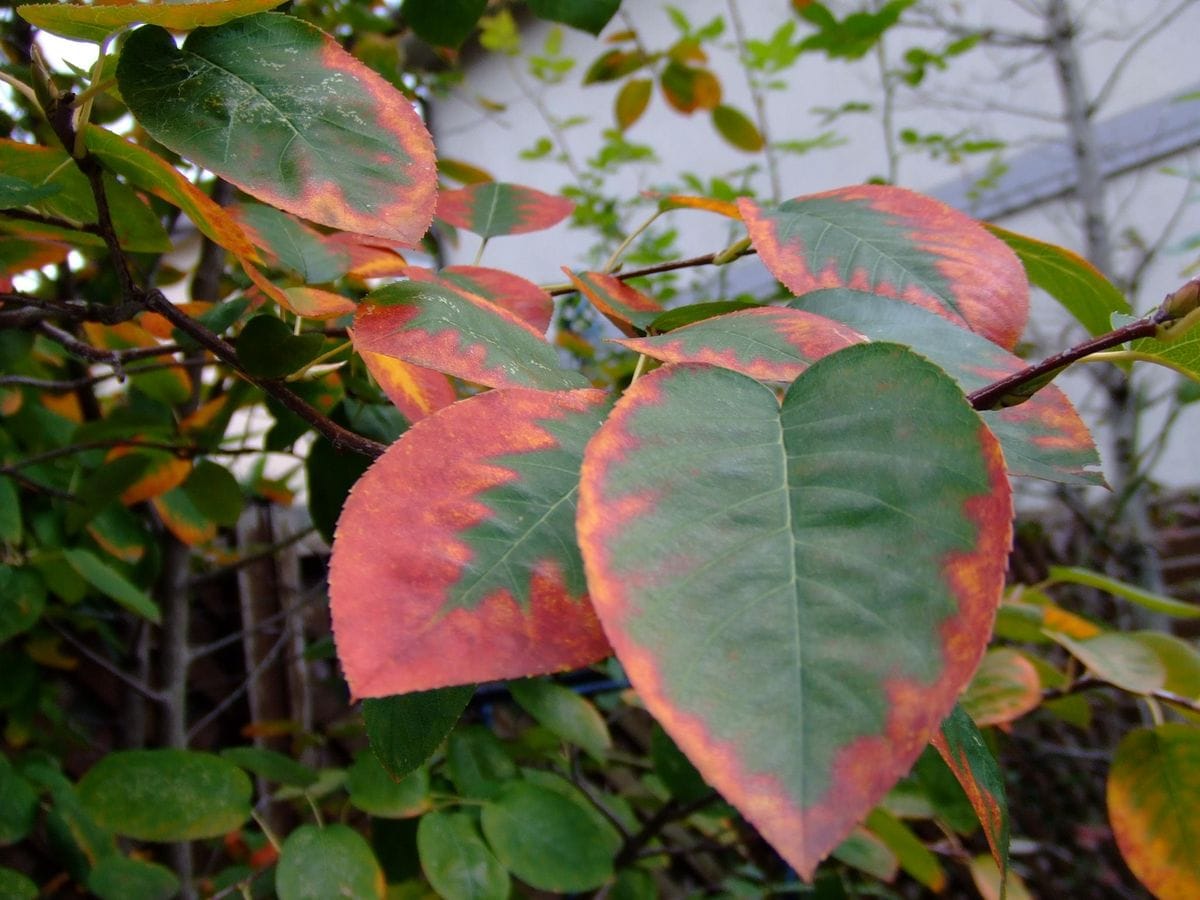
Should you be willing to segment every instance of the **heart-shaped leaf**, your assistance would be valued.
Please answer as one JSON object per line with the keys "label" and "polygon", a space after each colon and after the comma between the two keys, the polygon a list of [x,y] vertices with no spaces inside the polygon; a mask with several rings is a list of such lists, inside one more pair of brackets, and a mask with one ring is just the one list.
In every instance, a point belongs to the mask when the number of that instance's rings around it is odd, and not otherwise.
{"label": "heart-shaped leaf", "polygon": [[1000,598],[1011,531],[1011,497],[998,444],[945,373],[902,347],[868,343],[843,350],[815,363],[788,390],[781,408],[772,390],[733,371],[690,365],[664,367],[635,382],[586,449],[577,526],[593,603],[638,694],[705,777],[806,877],[913,764],[981,659]]}
{"label": "heart-shaped leaf", "polygon": [[798,310],[782,308],[757,308],[722,315],[676,329],[667,334],[638,339],[627,339],[615,341],[634,351],[668,363],[693,362],[720,366],[760,380],[791,382],[815,361],[835,351],[866,340],[861,334],[834,320]]}
{"label": "heart-shaped leaf", "polygon": [[761,205],[745,197],[737,201],[755,248],[769,271],[796,295],[824,288],[845,287],[899,299],[933,311],[1011,350],[1024,330],[1028,314],[1028,283],[1023,268],[1013,251],[975,220],[932,198],[893,186],[863,185],[790,200],[776,206]]}
{"label": "heart-shaped leaf", "polygon": [[262,12],[213,28],[198,28],[179,48],[164,27],[141,26],[126,40],[117,70],[118,85],[132,114],[153,138],[186,158],[218,174],[268,204],[335,228],[415,243],[431,222],[436,190],[436,171],[432,141],[408,99],[380,76],[343,50],[337,41],[297,17]]}
{"label": "heart-shaped leaf", "polygon": [[[791,305],[841,322],[874,340],[886,340],[906,344],[944,369],[968,393],[1022,369],[1026,363],[992,343],[916,306],[855,290],[835,289],[817,291],[793,300]],[[1050,384],[1020,406],[982,412],[983,419],[1001,442],[1010,474],[1037,477],[1070,484],[1105,484],[1099,468],[1099,457],[1089,431],[1066,395],[1058,388]]]}
{"label": "heart-shaped leaf", "polygon": [[491,181],[443,192],[438,199],[437,216],[455,227],[466,229],[486,239],[490,237],[534,232],[549,228],[565,219],[575,206],[567,199],[520,185]]}
{"label": "heart-shaped leaf", "polygon": [[578,474],[583,447],[601,421],[609,403],[605,394],[591,390],[552,393],[517,389],[488,392],[455,404],[414,425],[377,460],[352,490],[338,524],[332,554],[330,582],[332,616],[339,655],[354,697],[379,697],[445,686],[538,674],[585,665],[609,654],[610,650],[588,601],[581,561],[572,534]]}
{"label": "heart-shaped leaf", "polygon": [[386,355],[492,387],[535,387],[549,389],[569,389],[587,385],[580,374],[560,369],[555,349],[530,325],[511,312],[463,290],[442,283],[409,281],[390,284],[371,293],[360,303],[351,336],[356,349]]}

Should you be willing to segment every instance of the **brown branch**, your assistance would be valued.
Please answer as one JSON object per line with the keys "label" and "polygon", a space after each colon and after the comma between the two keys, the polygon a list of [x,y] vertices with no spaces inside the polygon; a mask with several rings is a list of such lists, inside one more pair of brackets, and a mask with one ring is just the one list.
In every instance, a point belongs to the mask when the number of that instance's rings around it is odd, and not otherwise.
{"label": "brown branch", "polygon": [[[699,256],[652,265],[637,269],[626,270],[612,273],[614,277],[623,280],[663,273],[688,268],[698,267],[712,264],[719,253],[714,252]],[[572,286],[558,286],[548,291],[553,297],[576,292],[576,288]],[[752,255],[757,252],[751,247],[742,255]]]}
{"label": "brown branch", "polygon": [[642,851],[668,824],[685,818],[720,799],[720,795],[713,791],[687,803],[683,803],[673,798],[666,801],[653,816],[644,823],[639,831],[626,840],[613,861],[617,869],[630,864],[639,858]]}
{"label": "brown branch", "polygon": [[[109,379],[120,377],[115,371],[62,380],[46,379],[20,375],[0,375],[0,387],[27,387],[50,393],[64,393],[93,386]],[[160,363],[153,363],[142,366],[125,368],[123,374],[131,377],[142,373],[177,368],[202,368],[211,364],[209,360],[177,360]],[[175,344],[161,348],[154,348],[161,352],[176,352],[180,349]],[[148,350],[152,348],[136,348],[140,350]]]}
{"label": "brown branch", "polygon": [[[1063,687],[1043,689],[1041,696],[1043,701],[1058,699],[1100,687],[1120,687],[1104,680],[1093,676],[1083,676]],[[1200,701],[1162,689],[1148,692],[1144,695],[1169,704],[1200,713]]]}
{"label": "brown branch", "polygon": [[81,502],[78,497],[74,494],[56,487],[44,484],[23,474],[16,468],[10,465],[0,466],[0,476],[7,477],[31,490],[59,499],[75,503]]}

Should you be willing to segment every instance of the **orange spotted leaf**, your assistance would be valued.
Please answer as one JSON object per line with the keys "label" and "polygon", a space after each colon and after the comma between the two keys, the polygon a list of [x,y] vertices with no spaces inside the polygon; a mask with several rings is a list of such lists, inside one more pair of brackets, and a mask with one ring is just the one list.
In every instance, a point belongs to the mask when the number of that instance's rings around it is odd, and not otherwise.
{"label": "orange spotted leaf", "polygon": [[835,351],[865,340],[863,336],[839,322],[799,310],[782,308],[756,308],[713,317],[658,336],[615,341],[632,350],[667,363],[693,362],[719,366],[765,381],[791,382],[813,362]]}
{"label": "orange spotted leaf", "polygon": [[415,422],[457,400],[455,389],[447,376],[440,372],[375,352],[360,349],[359,353],[369,371],[385,394],[409,422]]}
{"label": "orange spotted leaf", "polygon": [[218,174],[264,202],[333,228],[412,242],[419,240],[431,221],[436,195],[436,170],[433,148],[428,132],[407,98],[315,26],[294,17],[273,13],[261,13],[193,32],[179,48],[167,30],[150,24],[135,30],[126,41],[117,70],[119,90],[134,116],[153,138],[186,158]]}
{"label": "orange spotted leaf", "polygon": [[556,351],[533,327],[513,313],[464,290],[438,282],[406,281],[388,285],[368,295],[359,306],[351,336],[356,348],[389,356],[491,387],[536,387],[548,389],[564,389],[584,386],[587,382],[577,373],[560,369]]}
{"label": "orange spotted leaf", "polygon": [[414,280],[427,281],[441,281],[468,291],[516,314],[543,334],[548,330],[554,309],[552,297],[536,284],[510,272],[478,266],[457,265],[447,267],[437,272],[415,266],[407,268],[403,273]]}
{"label": "orange spotted leaf", "polygon": [[1118,746],[1108,778],[1107,801],[1109,819],[1121,854],[1137,878],[1160,900],[1190,900],[1200,895],[1200,824],[1196,812],[1200,807],[1200,729],[1185,724],[1169,723],[1150,729],[1138,729],[1126,735]]}
{"label": "orange spotted leaf", "polygon": [[1011,350],[1024,330],[1028,314],[1028,280],[1015,252],[973,219],[932,198],[893,186],[861,185],[790,200],[776,206],[759,204],[745,197],[737,201],[756,251],[772,274],[797,296],[824,288],[845,287],[903,300],[934,312]]}
{"label": "orange spotted leaf", "polygon": [[99,42],[119,28],[136,23],[151,23],[175,30],[188,30],[196,27],[217,25],[238,17],[271,9],[282,4],[280,0],[197,0],[150,3],[112,1],[86,5],[77,2],[19,6],[17,11],[27,21],[41,29],[70,39]]}
{"label": "orange spotted leaf", "polygon": [[593,272],[574,273],[564,267],[563,271],[567,274],[573,284],[591,303],[628,336],[635,336],[639,331],[645,331],[664,311],[660,303],[613,275]]}
{"label": "orange spotted leaf", "polygon": [[847,347],[814,363],[788,388],[781,405],[773,389],[732,371],[693,364],[665,366],[635,380],[585,450],[577,526],[592,602],[639,697],[707,780],[806,878],[912,766],[966,685],[984,652],[1002,593],[1013,506],[999,445],[951,379],[933,365],[897,344],[869,343]]}
{"label": "orange spotted leaf", "polygon": [[[982,337],[958,327],[932,313],[912,305],[855,290],[833,289],[816,291],[791,301],[792,306],[842,322],[873,340],[886,340],[906,344],[944,369],[968,393],[1022,369],[1026,363]],[[1022,405],[980,414],[1002,443],[1009,473],[1071,484],[1104,484],[1098,454],[1088,429],[1065,394],[1053,384],[1043,389]]]}
{"label": "orange spotted leaf", "polygon": [[442,193],[438,199],[437,216],[450,224],[467,230],[486,238],[539,231],[552,227],[568,217],[575,205],[567,199],[520,185],[489,181]]}
{"label": "orange spotted leaf", "polygon": [[191,461],[182,459],[167,451],[157,450],[133,450],[126,448],[118,448],[109,453],[108,460],[131,453],[148,458],[148,464],[139,478],[121,492],[120,500],[126,507],[154,498],[179,486],[186,480],[192,469]]}
{"label": "orange spotted leaf", "polygon": [[1003,724],[1016,720],[1039,706],[1041,702],[1041,680],[1036,668],[1024,655],[1010,648],[999,648],[988,652],[961,699],[962,707],[979,726]]}
{"label": "orange spotted leaf", "polygon": [[609,647],[588,601],[582,564],[573,536],[578,473],[584,447],[608,409],[607,395],[595,390],[549,392],[514,389],[488,392],[459,402],[414,425],[378,459],[352,489],[338,523],[333,544],[330,583],[332,617],[339,656],[354,697],[376,697],[561,670],[589,664],[609,654]]}

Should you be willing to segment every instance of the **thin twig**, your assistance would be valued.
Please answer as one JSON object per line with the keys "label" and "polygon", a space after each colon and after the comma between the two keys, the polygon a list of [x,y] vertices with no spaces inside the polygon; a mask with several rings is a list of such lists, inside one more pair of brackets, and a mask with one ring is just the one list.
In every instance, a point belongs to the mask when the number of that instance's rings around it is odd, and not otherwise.
{"label": "thin twig", "polygon": [[[1100,687],[1118,687],[1105,680],[1091,676],[1083,676],[1060,688],[1048,688],[1043,690],[1041,696],[1043,701],[1058,699]],[[1163,689],[1145,692],[1144,696],[1195,712],[1200,712],[1200,700],[1191,698]]]}
{"label": "thin twig", "polygon": [[148,699],[158,702],[164,702],[166,697],[163,692],[155,690],[123,670],[110,661],[99,655],[85,644],[55,622],[48,620],[51,628],[67,641],[78,652],[116,678]]}
{"label": "thin twig", "polygon": [[720,799],[718,792],[712,791],[687,803],[683,803],[673,798],[667,800],[651,818],[646,821],[638,832],[627,839],[615,857],[614,864],[618,869],[638,859],[641,852],[668,824],[684,819]]}

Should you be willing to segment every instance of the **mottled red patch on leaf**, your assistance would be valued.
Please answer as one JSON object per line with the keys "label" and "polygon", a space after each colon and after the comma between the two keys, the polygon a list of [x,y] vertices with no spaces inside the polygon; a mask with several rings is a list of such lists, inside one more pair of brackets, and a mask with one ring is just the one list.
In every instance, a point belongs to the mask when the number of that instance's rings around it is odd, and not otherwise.
{"label": "mottled red patch on leaf", "polygon": [[396,406],[409,422],[415,422],[438,410],[452,404],[457,398],[454,388],[447,376],[434,370],[412,364],[381,354],[361,349],[359,353],[371,374],[392,403]]}
{"label": "mottled red patch on leaf", "polygon": [[331,609],[338,651],[354,697],[371,697],[562,670],[589,664],[611,653],[588,599],[567,589],[565,567],[570,564],[562,537],[548,543],[534,565],[513,577],[527,579],[527,598],[517,598],[507,589],[487,589],[474,605],[455,604],[452,594],[477,555],[469,533],[496,516],[484,495],[521,480],[520,456],[554,452],[560,444],[545,424],[593,409],[606,402],[606,394],[593,390],[561,392],[502,390],[470,397],[416,424],[380,457],[351,491],[336,529],[330,576]]}
{"label": "mottled red patch on leaf", "polygon": [[639,330],[644,331],[651,322],[664,312],[660,303],[613,275],[593,272],[575,273],[563,266],[564,272],[579,291],[627,336],[635,337]]}
{"label": "mottled red patch on leaf", "polygon": [[400,273],[414,280],[425,281],[436,281],[466,290],[516,314],[543,334],[548,330],[553,314],[553,299],[547,292],[529,280],[507,271],[477,266],[458,265],[447,267],[437,272],[421,267],[409,266]]}
{"label": "mottled red patch on leaf", "polygon": [[950,746],[944,734],[939,731],[934,734],[931,742],[953,773],[966,794],[980,822],[997,866],[1002,872],[1006,867],[1006,849],[1001,847],[1001,837],[1005,831],[1005,813],[996,796],[984,787],[976,777],[965,752],[956,752]]}
{"label": "mottled red patch on leaf", "polygon": [[[850,288],[910,302],[977,332],[1009,350],[1015,346],[1028,319],[1028,279],[1015,253],[974,219],[932,198],[893,186],[860,185],[790,200],[786,209],[761,205],[744,197],[737,201],[757,253],[772,274],[797,296],[825,288]],[[853,265],[847,249],[828,239],[829,234],[847,233],[851,225],[856,239],[865,238],[863,246],[879,239],[891,252],[883,276],[874,265]],[[846,205],[847,220],[822,229],[807,240],[802,228],[794,228],[807,203],[828,207],[831,202]],[[872,216],[854,221],[856,211],[868,211]],[[906,283],[897,283],[896,272],[903,272]]]}
{"label": "mottled red patch on leaf", "polygon": [[544,230],[558,224],[572,212],[574,204],[567,199],[520,185],[490,181],[469,185],[463,188],[442,192],[437,201],[437,216],[455,227],[466,229],[485,238]]}
{"label": "mottled red patch on leaf", "polygon": [[288,299],[288,308],[300,316],[321,321],[353,314],[357,308],[356,304],[348,298],[333,292],[304,286],[286,288],[284,292]]}

